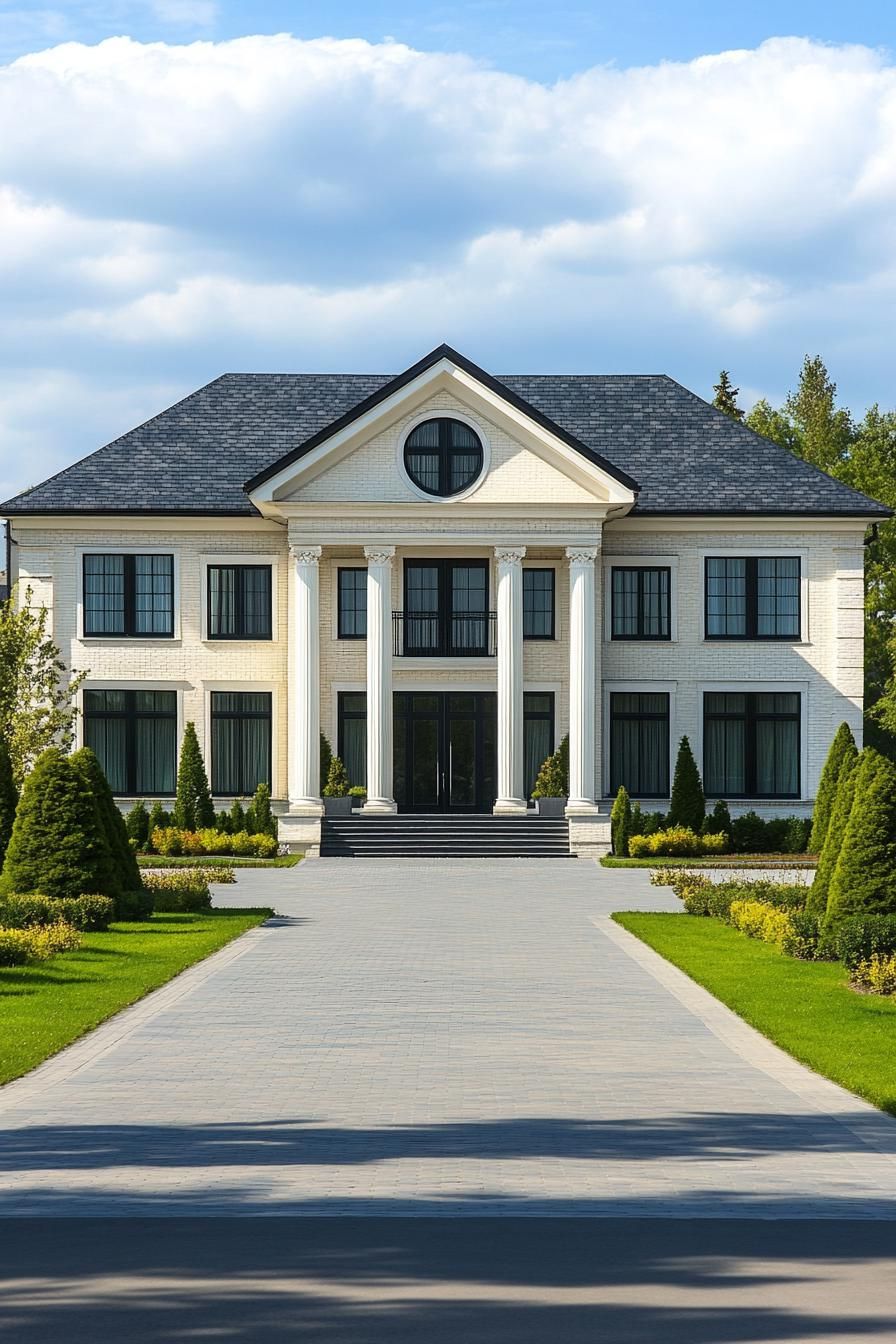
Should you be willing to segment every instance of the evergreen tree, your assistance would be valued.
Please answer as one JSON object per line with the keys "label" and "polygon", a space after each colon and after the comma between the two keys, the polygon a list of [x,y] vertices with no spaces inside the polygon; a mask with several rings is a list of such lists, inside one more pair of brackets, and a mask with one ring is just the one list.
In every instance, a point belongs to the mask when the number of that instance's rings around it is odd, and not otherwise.
{"label": "evergreen tree", "polygon": [[783,410],[796,428],[799,441],[798,455],[825,471],[836,473],[847,461],[854,430],[849,412],[836,406],[836,388],[821,357],[806,355],[801,369],[797,391],[789,394]]}
{"label": "evergreen tree", "polygon": [[277,822],[271,810],[270,791],[269,786],[262,781],[257,787],[253,801],[254,823],[254,833],[265,833],[277,839]]}
{"label": "evergreen tree", "polygon": [[737,403],[737,399],[740,389],[733,386],[728,371],[723,369],[720,373],[719,381],[714,387],[715,395],[713,401],[714,407],[738,422],[744,422],[744,412]]}
{"label": "evergreen tree", "polygon": [[122,892],[94,795],[81,774],[61,750],[52,747],[41,754],[25,782],[3,868],[1,886],[5,893],[26,894],[36,893],[61,898],[99,893],[116,899]]}
{"label": "evergreen tree", "polygon": [[532,799],[547,798],[562,798],[567,797],[567,781],[564,775],[561,753],[559,749],[547,757],[540,768],[531,793]]}
{"label": "evergreen tree", "polygon": [[173,816],[174,826],[191,831],[213,826],[215,814],[205,769],[194,723],[186,723],[182,744],[177,777],[176,802]]}
{"label": "evergreen tree", "polygon": [[110,787],[97,757],[90,748],[84,747],[73,754],[70,758],[71,765],[79,772],[94,798],[110,852],[117,869],[116,881],[122,891],[140,891],[142,884],[140,872],[134,852],[130,844],[125,820],[115,801]]}
{"label": "evergreen tree", "polygon": [[152,839],[154,832],[167,826],[169,819],[167,814],[163,808],[161,802],[157,800],[153,804],[149,812],[147,827],[147,843],[149,848],[153,848],[153,843]]}
{"label": "evergreen tree", "polygon": [[841,770],[825,836],[815,873],[806,901],[806,910],[820,922],[824,920],[827,908],[830,885],[839,857],[844,835],[855,797],[858,773],[866,758],[866,752],[862,752],[851,764],[847,762]]}
{"label": "evergreen tree", "polygon": [[238,834],[246,829],[246,816],[241,802],[236,798],[232,804],[229,815],[230,819],[230,834]]}
{"label": "evergreen tree", "polygon": [[323,796],[334,798],[344,797],[348,796],[350,781],[342,761],[338,756],[334,756],[331,761]]}
{"label": "evergreen tree", "polygon": [[230,812],[226,810],[222,810],[216,814],[215,826],[219,833],[227,835],[232,833],[232,828]]}
{"label": "evergreen tree", "polygon": [[321,732],[320,737],[320,785],[321,795],[323,795],[326,786],[333,754],[329,741],[325,735]]}
{"label": "evergreen tree", "polygon": [[858,756],[858,750],[852,733],[845,721],[839,727],[830,746],[818,786],[808,847],[810,853],[820,854],[825,840],[841,772],[846,767],[851,768]]}
{"label": "evergreen tree", "polygon": [[561,740],[557,749],[557,753],[559,760],[560,768],[562,775],[562,794],[559,796],[568,797],[569,793],[569,735],[567,732]]}
{"label": "evergreen tree", "polygon": [[705,814],[705,799],[699,772],[687,736],[681,738],[675,767],[667,825],[688,827],[699,833]]}
{"label": "evergreen tree", "polygon": [[135,843],[139,851],[146,848],[149,836],[149,814],[143,799],[138,799],[129,811],[126,817],[126,828],[129,841]]}
{"label": "evergreen tree", "polygon": [[632,820],[630,798],[628,792],[624,786],[619,786],[611,811],[611,837],[613,853],[620,858],[628,855],[628,840],[631,833]]}
{"label": "evergreen tree", "polygon": [[712,810],[705,818],[701,828],[702,834],[714,834],[725,833],[731,840],[733,829],[730,813],[726,800],[718,799]]}
{"label": "evergreen tree", "polygon": [[896,764],[873,749],[867,748],[867,763],[859,772],[856,783],[856,794],[844,835],[839,857],[830,885],[824,932],[830,933],[853,915],[896,914]]}
{"label": "evergreen tree", "polygon": [[16,788],[11,758],[5,740],[0,736],[0,868],[3,862],[12,832],[18,800],[18,792]]}

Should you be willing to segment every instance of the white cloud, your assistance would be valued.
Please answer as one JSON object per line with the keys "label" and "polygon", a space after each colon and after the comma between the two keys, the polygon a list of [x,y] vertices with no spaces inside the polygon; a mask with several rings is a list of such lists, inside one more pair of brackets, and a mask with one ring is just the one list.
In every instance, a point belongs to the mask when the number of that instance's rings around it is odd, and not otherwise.
{"label": "white cloud", "polygon": [[[0,84],[0,266],[11,297],[0,317],[0,360],[66,369],[90,389],[105,379],[127,388],[201,382],[211,367],[397,367],[440,339],[452,340],[495,369],[666,369],[705,392],[722,364],[750,388],[789,385],[805,350],[822,350],[855,400],[888,397],[896,190],[896,70],[880,52],[787,38],[686,63],[627,70],[596,68],[550,87],[482,67],[464,57],[420,53],[397,43],[295,39],[283,35],[177,46],[113,38],[94,47],[68,43],[15,61]],[[211,22],[211,4],[150,0],[172,22]]]}

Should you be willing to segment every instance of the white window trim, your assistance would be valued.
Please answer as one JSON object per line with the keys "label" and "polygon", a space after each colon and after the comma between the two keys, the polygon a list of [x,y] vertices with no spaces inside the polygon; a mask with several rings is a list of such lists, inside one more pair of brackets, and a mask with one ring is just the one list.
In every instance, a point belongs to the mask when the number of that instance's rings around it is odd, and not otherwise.
{"label": "white window trim", "polygon": [[[700,598],[700,625],[702,642],[713,644],[767,645],[771,644],[786,647],[810,643],[808,549],[788,547],[748,547],[733,543],[727,546],[708,547],[698,551],[700,570],[699,580]],[[800,638],[789,639],[783,638],[726,639],[719,637],[708,637],[706,627],[706,571],[705,560],[710,557],[733,558],[747,557],[800,558]]]}
{"label": "white window trim", "polygon": [[[698,681],[697,686],[697,720],[696,729],[691,739],[702,782],[704,773],[704,693],[798,693],[800,697],[800,794],[793,798],[763,798],[751,797],[726,800],[749,811],[750,805],[784,808],[811,801],[807,791],[809,752],[808,731],[810,682],[806,680],[782,681],[739,680],[735,681]],[[706,793],[707,800],[715,802],[720,795]]]}
{"label": "white window trim", "polygon": [[[280,800],[277,791],[277,784],[280,777],[281,755],[280,722],[280,691],[281,683],[272,681],[239,681],[235,680],[219,681],[202,681],[204,733],[203,756],[210,787],[213,774],[211,692],[228,692],[269,693],[271,698],[271,797]],[[223,803],[244,795],[213,795],[214,801]]]}
{"label": "white window trim", "polygon": [[[178,643],[181,639],[181,585],[180,581],[181,557],[178,547],[165,545],[149,546],[132,545],[128,546],[89,546],[76,549],[77,580],[76,599],[76,628],[78,641],[88,645],[101,644],[131,647],[145,643],[166,646]],[[131,636],[123,635],[84,635],[84,574],[83,557],[90,554],[153,555],[173,555],[173,619],[171,636],[144,634]],[[139,689],[157,689],[146,684]]]}
{"label": "white window trim", "polygon": [[524,647],[528,645],[548,645],[562,642],[564,638],[563,618],[564,614],[560,600],[560,574],[562,565],[559,560],[551,558],[540,559],[533,557],[529,559],[523,558],[522,569],[550,569],[554,571],[553,595],[554,607],[554,638],[546,637],[523,638]]}
{"label": "white window trim", "polygon": [[[269,645],[279,641],[279,565],[281,557],[277,554],[260,552],[238,553],[221,552],[200,555],[200,604],[201,616],[200,637],[202,642],[217,646],[223,644],[239,645],[256,644]],[[271,569],[271,639],[245,638],[212,639],[209,635],[208,606],[208,567],[218,565],[269,565]]]}
{"label": "white window trim", "polygon": [[[678,573],[679,555],[650,555],[635,553],[631,554],[602,554],[604,601],[603,607],[604,615],[603,644],[632,644],[665,645],[678,643]],[[612,569],[617,568],[646,568],[661,567],[670,569],[670,638],[653,640],[612,638]]]}
{"label": "white window trim", "polygon": [[[467,499],[481,487],[489,475],[491,458],[491,447],[488,437],[479,421],[463,411],[451,409],[439,409],[431,406],[426,410],[421,412],[406,423],[397,437],[396,450],[396,465],[401,480],[408,490],[418,499],[433,505],[451,505]],[[464,424],[476,434],[482,446],[483,457],[481,471],[472,484],[465,489],[449,496],[442,496],[429,493],[419,487],[409,476],[404,460],[405,441],[418,425],[434,419],[454,419]]]}
{"label": "white window trim", "polygon": [[366,645],[366,635],[362,637],[342,637],[339,633],[339,570],[344,569],[360,569],[367,575],[368,569],[365,559],[332,557],[331,570],[331,588],[332,640],[342,645],[357,645],[364,649]]}
{"label": "white window trim", "polygon": [[[123,690],[174,691],[176,696],[176,724],[175,773],[177,768],[185,724],[184,707],[184,691],[189,688],[186,683],[160,680],[128,680],[121,678],[90,678],[85,681],[79,689],[77,697],[78,712],[75,724],[75,746],[81,749],[85,744],[84,692],[88,690]],[[153,795],[116,795],[116,802],[120,805],[132,799],[145,798]],[[175,793],[161,795],[160,800],[174,799]]]}
{"label": "white window trim", "polygon": [[[676,715],[676,697],[679,683],[673,680],[657,681],[605,680],[603,684],[603,719],[602,748],[603,798],[611,797],[610,752],[610,733],[611,729],[610,698],[612,693],[667,694],[669,703],[669,751],[668,774],[671,789],[677,745],[680,737]],[[646,804],[658,804],[665,800],[660,798],[639,799]],[[637,795],[633,795],[633,801],[637,800]]]}

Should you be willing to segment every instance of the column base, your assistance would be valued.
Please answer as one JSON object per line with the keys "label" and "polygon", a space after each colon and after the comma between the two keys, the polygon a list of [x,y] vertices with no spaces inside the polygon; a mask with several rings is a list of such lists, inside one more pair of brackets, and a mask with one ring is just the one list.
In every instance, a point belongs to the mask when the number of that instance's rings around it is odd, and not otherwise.
{"label": "column base", "polygon": [[601,811],[599,804],[590,800],[576,800],[570,799],[567,803],[565,810],[566,817],[574,817],[581,816],[586,817],[600,815]]}
{"label": "column base", "polygon": [[324,805],[322,799],[306,798],[290,800],[287,815],[303,817],[321,817],[324,812]]}
{"label": "column base", "polygon": [[525,815],[528,811],[528,803],[525,799],[502,798],[495,801],[493,808],[493,814],[497,816]]}
{"label": "column base", "polygon": [[387,799],[370,799],[368,798],[360,809],[361,815],[392,815],[397,813],[397,805],[393,800]]}

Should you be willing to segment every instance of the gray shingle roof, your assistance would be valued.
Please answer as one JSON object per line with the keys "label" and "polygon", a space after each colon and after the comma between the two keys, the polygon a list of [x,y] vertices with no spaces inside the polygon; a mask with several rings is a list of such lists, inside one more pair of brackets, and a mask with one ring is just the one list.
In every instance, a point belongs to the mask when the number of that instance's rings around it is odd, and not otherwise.
{"label": "gray shingle roof", "polygon": [[[254,514],[244,488],[246,481],[269,472],[281,458],[301,456],[303,444],[392,381],[390,375],[226,374],[69,468],[0,507],[0,515],[118,512],[202,514]],[[801,514],[887,517],[889,510],[740,426],[666,375],[510,375],[496,380],[579,443],[580,450],[637,483],[639,514]]]}

